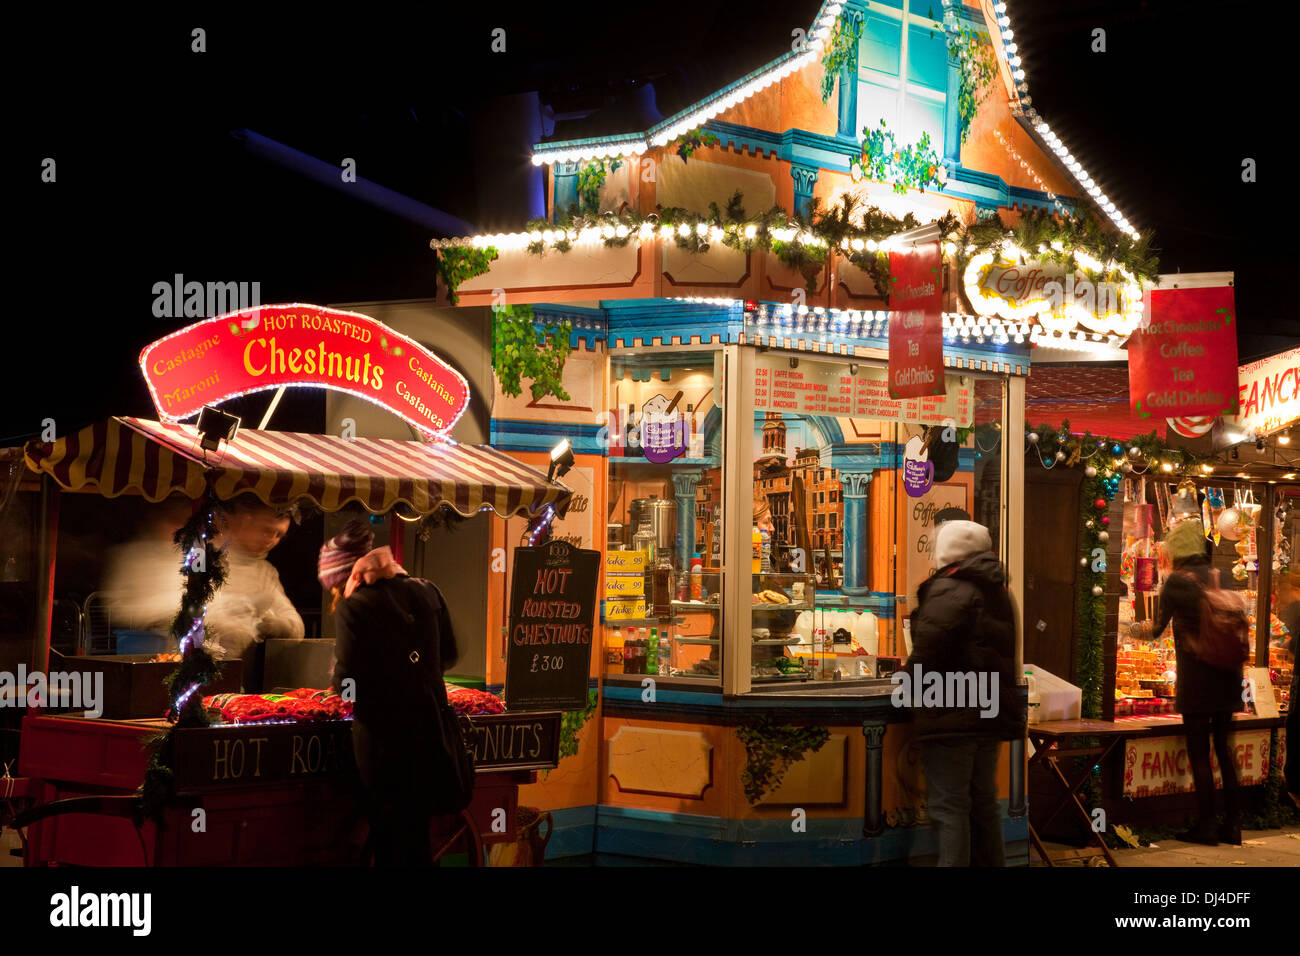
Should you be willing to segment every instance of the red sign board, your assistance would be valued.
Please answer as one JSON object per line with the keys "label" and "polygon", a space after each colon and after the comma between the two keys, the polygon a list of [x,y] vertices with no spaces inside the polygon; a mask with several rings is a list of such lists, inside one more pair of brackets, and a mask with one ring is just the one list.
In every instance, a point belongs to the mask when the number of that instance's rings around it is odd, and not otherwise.
{"label": "red sign board", "polygon": [[941,256],[939,244],[935,242],[916,246],[907,251],[890,253],[891,275],[888,377],[889,394],[893,399],[940,395],[945,394],[943,355]]}
{"label": "red sign board", "polygon": [[166,421],[179,421],[197,414],[205,405],[213,405],[250,392],[287,386],[310,386],[340,390],[383,406],[433,438],[448,432],[466,408],[469,395],[468,383],[457,371],[415,341],[364,315],[303,304],[261,306],[211,318],[173,333],[145,347],[139,361],[159,415]]}
{"label": "red sign board", "polygon": [[1233,287],[1222,287],[1152,290],[1149,297],[1148,320],[1129,338],[1130,400],[1134,415],[1143,419],[1155,419],[1236,414],[1238,402],[1237,348]]}

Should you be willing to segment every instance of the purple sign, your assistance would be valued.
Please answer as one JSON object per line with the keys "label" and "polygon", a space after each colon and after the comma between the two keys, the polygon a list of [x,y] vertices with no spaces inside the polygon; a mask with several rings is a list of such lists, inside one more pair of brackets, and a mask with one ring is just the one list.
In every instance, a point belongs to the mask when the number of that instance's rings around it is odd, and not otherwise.
{"label": "purple sign", "polygon": [[688,428],[683,416],[675,409],[682,392],[671,403],[664,395],[655,395],[642,405],[642,419],[640,428],[642,448],[646,460],[655,463],[665,463],[686,455],[688,444]]}
{"label": "purple sign", "polygon": [[903,484],[908,495],[912,497],[920,497],[930,490],[933,483],[934,467],[933,462],[911,459],[904,459]]}

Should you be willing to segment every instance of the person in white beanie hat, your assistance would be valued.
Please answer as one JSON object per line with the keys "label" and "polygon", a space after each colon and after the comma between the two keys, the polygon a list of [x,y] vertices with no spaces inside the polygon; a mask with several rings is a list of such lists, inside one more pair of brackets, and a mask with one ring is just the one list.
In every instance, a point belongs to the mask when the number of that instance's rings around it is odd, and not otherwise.
{"label": "person in white beanie hat", "polygon": [[937,834],[939,866],[1005,866],[996,770],[1001,741],[1024,735],[1024,722],[1017,701],[1014,667],[1016,616],[1002,564],[993,550],[989,529],[970,520],[948,520],[940,526],[935,546],[936,572],[918,587],[918,605],[910,617],[912,652],[904,668],[912,687],[924,686],[924,694],[912,689],[910,703],[928,786],[928,808]]}
{"label": "person in white beanie hat", "polygon": [[982,552],[991,552],[992,546],[991,535],[986,527],[970,520],[949,520],[940,525],[935,550],[936,567],[942,569],[949,565]]}

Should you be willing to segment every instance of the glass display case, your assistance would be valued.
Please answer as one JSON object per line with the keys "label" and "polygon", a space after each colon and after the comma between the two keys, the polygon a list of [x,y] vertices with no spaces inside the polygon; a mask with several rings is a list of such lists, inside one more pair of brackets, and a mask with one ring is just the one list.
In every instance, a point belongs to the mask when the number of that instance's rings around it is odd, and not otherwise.
{"label": "glass display case", "polygon": [[655,677],[718,684],[722,675],[722,633],[724,573],[722,569],[723,498],[723,356],[718,349],[649,350],[637,349],[612,354],[608,395],[609,483],[605,589],[602,619],[605,638],[606,676]]}

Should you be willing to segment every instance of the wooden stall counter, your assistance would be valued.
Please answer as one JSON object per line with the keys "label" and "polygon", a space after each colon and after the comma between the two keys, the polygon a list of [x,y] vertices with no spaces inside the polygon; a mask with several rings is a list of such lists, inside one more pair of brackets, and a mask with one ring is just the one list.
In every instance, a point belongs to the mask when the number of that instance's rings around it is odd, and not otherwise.
{"label": "wooden stall counter", "polygon": [[[29,833],[32,862],[89,865],[354,865],[360,861],[366,832],[354,769],[350,720],[329,720],[271,724],[217,725],[177,730],[175,737],[176,798],[164,811],[162,826],[123,818],[70,814],[35,823]],[[144,778],[152,739],[167,728],[163,720],[112,720],[59,716],[28,716],[24,718],[20,773],[33,781],[31,796],[41,803],[72,797],[134,794]],[[472,716],[472,745],[476,752],[476,787],[469,812],[482,845],[516,840],[517,787],[535,780],[535,771],[558,763],[560,713]]]}

